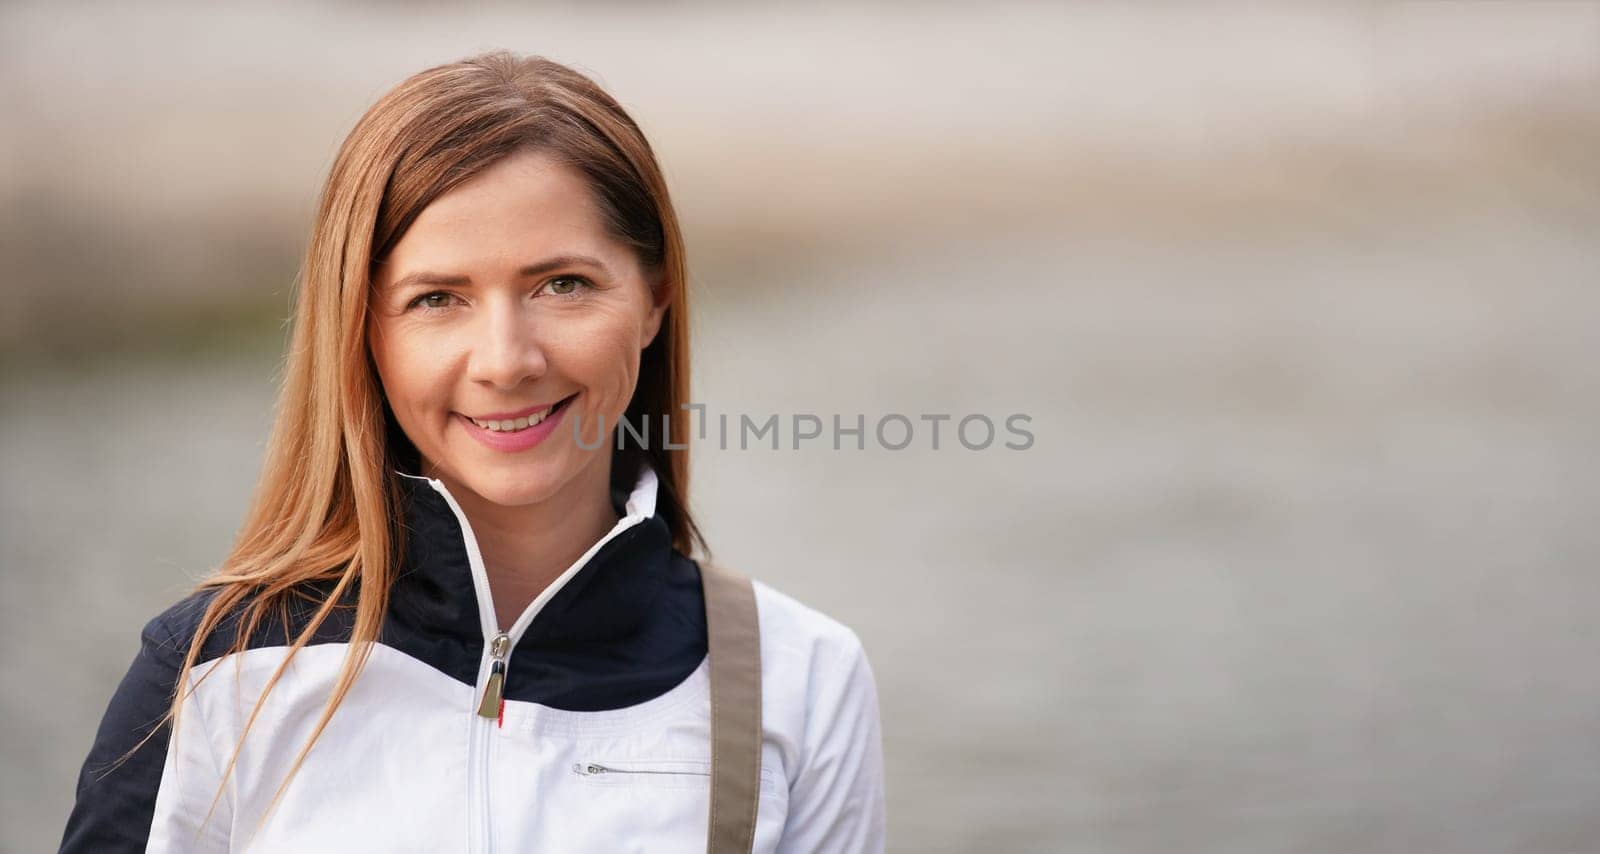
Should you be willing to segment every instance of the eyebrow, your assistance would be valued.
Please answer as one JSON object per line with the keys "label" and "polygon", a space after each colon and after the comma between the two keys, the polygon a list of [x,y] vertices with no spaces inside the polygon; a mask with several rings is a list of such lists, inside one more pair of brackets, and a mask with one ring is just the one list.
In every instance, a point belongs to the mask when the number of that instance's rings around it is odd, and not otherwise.
{"label": "eyebrow", "polygon": [[[612,277],[611,270],[596,257],[579,254],[564,254],[523,266],[517,272],[518,277],[535,277],[561,268],[586,266],[598,269],[608,278]],[[420,271],[407,274],[392,282],[388,289],[397,290],[414,286],[459,286],[472,284],[471,277],[460,274],[449,274]]]}

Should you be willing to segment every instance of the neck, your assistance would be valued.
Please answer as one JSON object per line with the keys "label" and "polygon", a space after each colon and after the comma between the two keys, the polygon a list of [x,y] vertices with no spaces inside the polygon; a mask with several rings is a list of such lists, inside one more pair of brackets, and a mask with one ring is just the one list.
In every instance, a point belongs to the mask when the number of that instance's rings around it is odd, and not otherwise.
{"label": "neck", "polygon": [[505,631],[539,594],[617,524],[619,519],[610,499],[610,454],[600,454],[594,463],[586,467],[559,493],[535,505],[507,506],[489,502],[466,489],[451,489],[473,529],[487,575],[499,630]]}

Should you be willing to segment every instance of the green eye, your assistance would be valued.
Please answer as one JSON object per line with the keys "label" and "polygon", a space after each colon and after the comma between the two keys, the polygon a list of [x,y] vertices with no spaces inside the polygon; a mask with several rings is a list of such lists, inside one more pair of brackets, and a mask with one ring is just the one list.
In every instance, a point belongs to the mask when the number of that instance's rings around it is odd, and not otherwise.
{"label": "green eye", "polygon": [[425,294],[412,301],[411,306],[437,309],[449,307],[450,294],[442,291]]}
{"label": "green eye", "polygon": [[579,277],[561,277],[550,281],[549,288],[552,293],[559,296],[571,296],[587,283]]}

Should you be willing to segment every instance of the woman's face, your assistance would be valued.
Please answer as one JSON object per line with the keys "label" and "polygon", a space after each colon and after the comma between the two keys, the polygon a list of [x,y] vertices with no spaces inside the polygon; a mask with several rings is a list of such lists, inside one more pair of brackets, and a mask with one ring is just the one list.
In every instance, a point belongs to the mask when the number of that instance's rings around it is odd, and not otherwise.
{"label": "woman's face", "polygon": [[[581,476],[605,482],[612,434],[634,391],[642,351],[656,336],[666,305],[657,301],[634,252],[606,231],[582,174],[536,150],[513,154],[429,204],[375,272],[367,338],[385,394],[399,425],[421,454],[425,473],[496,504],[514,506],[547,501]],[[580,417],[584,444],[594,446],[603,416],[608,440],[590,451],[579,447],[573,432],[574,416]]]}

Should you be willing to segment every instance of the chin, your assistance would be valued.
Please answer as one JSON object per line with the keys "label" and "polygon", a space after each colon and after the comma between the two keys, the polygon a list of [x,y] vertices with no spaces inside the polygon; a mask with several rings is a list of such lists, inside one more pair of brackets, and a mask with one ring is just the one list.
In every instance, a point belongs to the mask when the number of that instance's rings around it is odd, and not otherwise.
{"label": "chin", "polygon": [[501,506],[522,506],[540,503],[549,499],[556,493],[559,484],[547,474],[523,473],[510,471],[502,473],[489,473],[469,474],[463,480],[464,485],[484,500]]}
{"label": "chin", "polygon": [[[583,479],[585,474],[600,457],[599,453],[574,453],[572,448],[556,446],[547,441],[520,459],[501,454],[487,453],[477,448],[455,449],[442,463],[442,470],[449,473],[448,480],[485,502],[506,507],[522,507],[556,500],[561,493]],[[605,454],[609,457],[609,442]]]}

